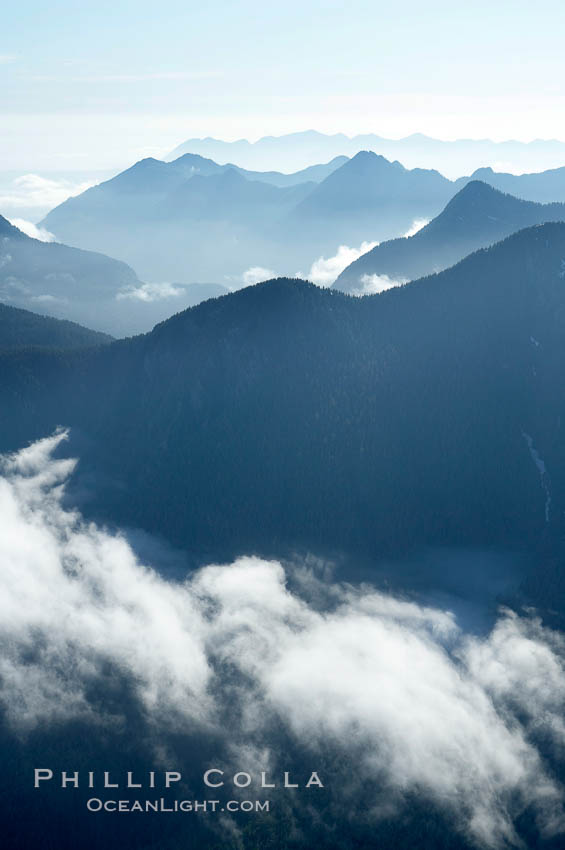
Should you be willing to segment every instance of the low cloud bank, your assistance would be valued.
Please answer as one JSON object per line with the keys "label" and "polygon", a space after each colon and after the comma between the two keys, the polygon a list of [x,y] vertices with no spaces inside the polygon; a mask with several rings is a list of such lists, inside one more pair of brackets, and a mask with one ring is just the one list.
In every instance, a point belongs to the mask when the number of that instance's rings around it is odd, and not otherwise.
{"label": "low cloud bank", "polygon": [[148,303],[171,298],[176,298],[184,294],[186,288],[181,285],[167,282],[161,283],[146,283],[139,286],[126,289],[119,291],[116,295],[116,300],[127,300],[140,301]]}
{"label": "low cloud bank", "polygon": [[392,288],[406,284],[409,279],[395,279],[391,278],[387,275],[369,274],[364,274],[359,279],[359,285],[350,290],[350,294],[360,297],[366,295],[371,295],[380,293]]}
{"label": "low cloud bank", "polygon": [[406,238],[410,237],[416,234],[428,224],[430,220],[423,218],[418,218],[413,221],[411,227],[402,235]]}
{"label": "low cloud bank", "polygon": [[19,218],[11,218],[9,222],[28,236],[29,236],[43,242],[51,242],[56,241],[55,235],[46,229],[38,226],[32,222]]}
{"label": "low cloud bank", "polygon": [[244,556],[231,565],[208,565],[182,583],[169,582],[139,561],[125,538],[88,523],[62,504],[63,490],[76,462],[53,457],[66,434],[62,431],[2,460],[0,483],[0,694],[9,722],[18,729],[79,717],[104,723],[89,701],[90,686],[111,667],[131,678],[142,710],[162,728],[222,732],[221,713],[228,705],[233,724],[229,736],[244,750],[269,752],[273,725],[282,726],[305,753],[333,752],[346,772],[377,782],[373,816],[403,803],[404,794],[419,793],[450,813],[476,844],[487,848],[519,843],[513,822],[527,806],[536,811],[541,830],[551,834],[563,829],[563,789],[545,762],[541,742],[550,740],[559,753],[565,743],[565,646],[562,636],[542,627],[538,621],[505,611],[488,637],[465,636],[451,613],[410,603],[372,589],[324,583],[307,567],[294,568],[291,591],[282,564]]}
{"label": "low cloud bank", "polygon": [[246,270],[241,277],[241,282],[243,286],[247,286],[254,285],[260,282],[274,278],[277,276],[275,271],[261,266],[253,266]]}
{"label": "low cloud bank", "polygon": [[75,181],[64,179],[47,178],[37,174],[30,173],[14,178],[0,189],[0,209],[6,214],[12,210],[37,208],[38,212],[46,211],[60,204],[68,198],[81,193],[94,184],[94,181],[83,180]]}
{"label": "low cloud bank", "polygon": [[337,253],[333,256],[328,258],[320,257],[312,264],[310,271],[307,275],[307,279],[319,286],[324,287],[329,287],[334,282],[344,269],[357,259],[363,254],[369,251],[377,245],[377,242],[363,242],[359,248],[354,248],[344,245],[339,246]]}

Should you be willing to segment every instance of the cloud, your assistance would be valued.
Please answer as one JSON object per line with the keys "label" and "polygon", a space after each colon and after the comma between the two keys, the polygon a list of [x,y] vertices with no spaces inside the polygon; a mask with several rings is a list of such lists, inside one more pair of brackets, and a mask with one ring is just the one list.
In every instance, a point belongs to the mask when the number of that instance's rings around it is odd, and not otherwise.
{"label": "cloud", "polygon": [[241,276],[241,280],[245,286],[254,285],[262,281],[271,279],[276,277],[276,272],[270,269],[259,266],[253,266],[246,270]]}
{"label": "cloud", "polygon": [[565,743],[565,648],[563,638],[532,619],[504,611],[491,633],[481,638],[463,634],[451,613],[398,599],[365,586],[357,588],[324,582],[306,565],[292,571],[292,591],[287,584],[288,574],[280,563],[244,556],[231,565],[210,565],[195,572],[183,583],[168,581],[140,562],[124,537],[85,522],[79,513],[63,506],[64,487],[76,462],[54,456],[67,434],[60,432],[2,460],[0,485],[0,697],[11,723],[19,729],[79,717],[99,724],[105,720],[90,702],[91,684],[111,668],[128,677],[148,720],[158,722],[160,736],[169,728],[194,728],[223,735],[222,710],[230,713],[230,740],[246,755],[274,752],[273,727],[285,728],[298,751],[326,759],[333,753],[344,774],[333,778],[339,795],[348,782],[375,782],[372,818],[383,808],[402,807],[405,794],[419,794],[449,814],[479,847],[497,847],[519,843],[513,822],[527,808],[536,812],[541,827],[549,834],[562,829],[563,790],[544,761],[541,741],[550,737],[558,754]]}
{"label": "cloud", "polygon": [[[1,634],[17,641],[0,659],[3,698],[22,724],[37,722],[41,717],[64,718],[91,714],[86,695],[87,684],[99,674],[105,661],[135,673],[139,698],[148,710],[176,709],[186,716],[201,718],[207,709],[206,687],[210,674],[198,630],[189,628],[196,602],[186,590],[161,581],[155,573],[139,565],[127,543],[121,537],[108,535],[95,527],[81,523],[77,514],[62,509],[60,486],[74,468],[74,461],[50,459],[50,454],[65,437],[64,432],[36,444],[4,462],[4,478],[0,483],[0,503],[2,507],[2,532],[0,546],[3,594],[0,603]],[[22,663],[22,656],[38,635],[43,638],[36,660],[29,664]]]}
{"label": "cloud", "polygon": [[363,242],[358,250],[344,245],[339,246],[337,253],[333,256],[328,258],[320,257],[313,263],[307,277],[312,282],[319,286],[328,287],[333,283],[341,272],[349,265],[363,254],[375,247],[379,243],[375,242]]}
{"label": "cloud", "polygon": [[5,186],[0,196],[0,209],[7,210],[29,209],[48,210],[58,205],[70,197],[79,194],[94,185],[94,181],[85,181],[75,182],[64,179],[57,180],[43,177],[37,174],[30,173],[14,178],[6,188]]}
{"label": "cloud", "polygon": [[180,296],[184,293],[184,287],[179,284],[165,282],[161,283],[147,283],[140,286],[123,290],[117,293],[116,300],[136,300],[144,302],[153,302]]}
{"label": "cloud", "polygon": [[43,242],[52,242],[56,240],[56,237],[51,232],[44,228],[38,226],[24,219],[18,218],[11,218],[10,223],[29,236]]}
{"label": "cloud", "polygon": [[429,219],[422,218],[418,218],[413,221],[411,227],[402,235],[406,238],[410,237],[414,235],[422,229],[429,223]]}
{"label": "cloud", "polygon": [[0,65],[5,65],[12,64],[17,61],[16,60],[16,56],[11,54],[0,54]]}
{"label": "cloud", "polygon": [[392,288],[406,284],[409,279],[392,279],[388,275],[364,274],[359,279],[359,286],[351,289],[350,294],[360,297],[366,295],[377,294]]}

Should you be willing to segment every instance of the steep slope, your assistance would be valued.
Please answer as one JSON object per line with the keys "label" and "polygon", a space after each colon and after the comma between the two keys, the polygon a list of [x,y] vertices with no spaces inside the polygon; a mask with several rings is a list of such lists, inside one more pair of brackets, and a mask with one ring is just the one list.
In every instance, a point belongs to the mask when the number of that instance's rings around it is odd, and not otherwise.
{"label": "steep slope", "polygon": [[81,437],[81,475],[98,483],[97,499],[90,509],[111,520],[156,531],[192,552],[196,560],[253,551],[279,555],[303,548],[320,553],[343,551],[373,560],[421,546],[500,547],[533,550],[543,541],[558,541],[564,530],[565,493],[564,400],[561,388],[565,357],[565,225],[556,223],[527,229],[437,275],[367,299],[356,299],[294,280],[276,280],[201,304],[159,325],[147,336],[115,343],[89,355],[3,357],[1,370],[2,448],[12,448],[65,422]]}
{"label": "steep slope", "polygon": [[447,268],[474,251],[492,244],[520,229],[549,221],[565,221],[565,204],[553,204],[543,205],[525,201],[506,195],[479,181],[472,181],[464,186],[439,215],[413,236],[381,243],[348,266],[335,281],[334,287],[345,292],[361,292],[372,286],[386,286],[389,281],[378,281],[383,276],[392,280],[408,281]]}
{"label": "steep slope", "polygon": [[112,336],[92,331],[73,322],[56,319],[6,305],[0,303],[0,349],[7,350],[22,349],[32,347],[67,349],[73,349],[105,344],[112,342]]}

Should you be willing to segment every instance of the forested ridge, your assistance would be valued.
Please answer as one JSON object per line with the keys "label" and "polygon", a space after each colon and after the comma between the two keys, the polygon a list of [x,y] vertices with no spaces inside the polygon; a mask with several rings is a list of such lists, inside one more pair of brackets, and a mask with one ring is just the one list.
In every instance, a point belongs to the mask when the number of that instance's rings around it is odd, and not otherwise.
{"label": "forested ridge", "polygon": [[[565,455],[560,434],[564,403],[560,387],[565,354],[565,291],[562,261],[565,256],[565,225],[550,224],[520,232],[490,249],[480,251],[445,272],[371,298],[356,299],[297,280],[279,279],[201,304],[157,326],[152,333],[94,350],[70,354],[27,351],[2,355],[2,448],[14,448],[63,424],[80,444],[82,473],[98,478],[97,510],[115,520],[155,530],[203,557],[253,551],[272,553],[300,548],[355,552],[370,557],[423,544],[528,545],[561,531],[565,490]],[[551,507],[546,517],[546,495],[524,434],[528,435],[547,466],[551,483]]]}

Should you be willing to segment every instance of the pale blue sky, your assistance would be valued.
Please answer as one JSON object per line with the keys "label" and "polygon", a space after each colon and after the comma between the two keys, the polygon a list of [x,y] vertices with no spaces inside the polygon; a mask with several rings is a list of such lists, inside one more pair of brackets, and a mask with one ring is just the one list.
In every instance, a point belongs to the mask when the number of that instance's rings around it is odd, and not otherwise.
{"label": "pale blue sky", "polygon": [[161,4],[144,0],[71,3],[67,0],[31,1],[4,7],[0,35],[0,169],[83,169],[120,167],[146,154],[160,155],[189,136],[213,135],[228,139],[314,128],[326,132],[372,132],[395,137],[418,131],[444,138],[470,137],[515,138],[553,137],[565,139],[565,5],[562,0],[449,2],[442,0],[395,3],[355,0],[346,3],[287,0],[283,3],[215,0],[205,5],[170,0]]}

